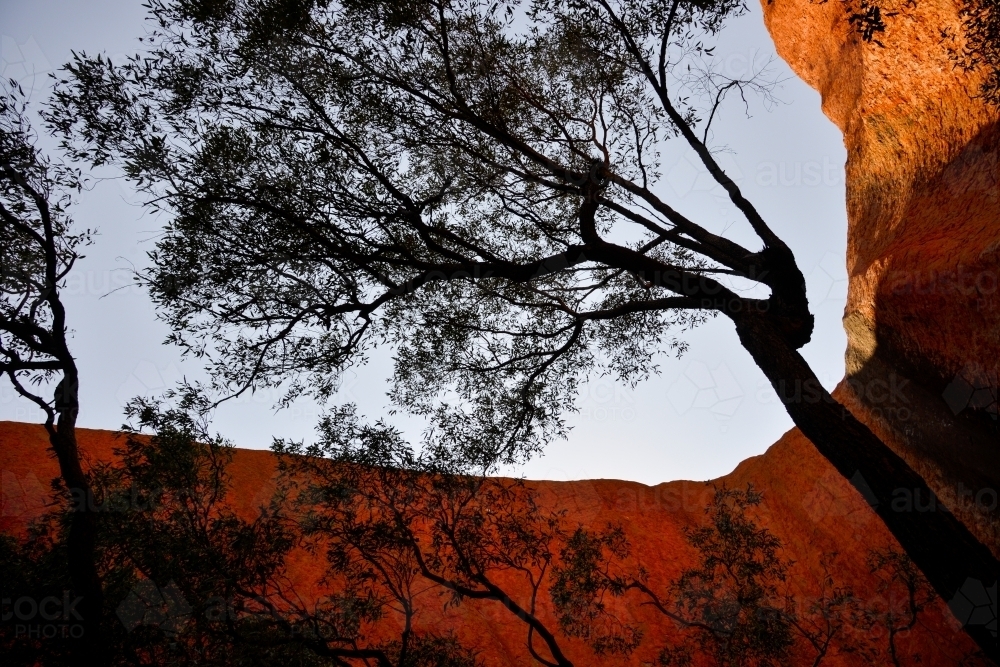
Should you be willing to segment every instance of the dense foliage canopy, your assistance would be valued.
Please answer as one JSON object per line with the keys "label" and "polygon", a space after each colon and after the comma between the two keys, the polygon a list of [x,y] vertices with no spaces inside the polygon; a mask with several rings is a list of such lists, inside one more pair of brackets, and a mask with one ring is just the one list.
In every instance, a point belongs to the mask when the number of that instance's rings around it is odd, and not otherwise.
{"label": "dense foliage canopy", "polygon": [[[208,354],[219,382],[233,392],[292,380],[290,397],[302,392],[328,397],[345,367],[359,362],[373,345],[388,345],[396,356],[391,398],[401,409],[430,418],[435,441],[463,449],[482,464],[518,459],[564,431],[561,414],[573,407],[579,379],[595,369],[633,382],[651,372],[656,353],[685,349],[677,334],[715,313],[761,309],[791,316],[796,347],[812,331],[801,276],[789,252],[719,166],[708,147],[710,124],[726,92],[761,87],[760,82],[723,79],[709,70],[688,71],[712,50],[701,42],[744,6],[735,0],[318,3],[281,0],[211,3],[153,2],[158,27],[148,52],[121,66],[81,55],[71,67],[51,120],[91,162],[117,160],[154,202],[175,213],[155,249],[148,285],[179,341],[195,354]],[[682,135],[762,240],[763,252],[754,252],[709,231],[668,205],[658,185],[661,141]],[[771,286],[770,302],[742,298],[716,277]]]}

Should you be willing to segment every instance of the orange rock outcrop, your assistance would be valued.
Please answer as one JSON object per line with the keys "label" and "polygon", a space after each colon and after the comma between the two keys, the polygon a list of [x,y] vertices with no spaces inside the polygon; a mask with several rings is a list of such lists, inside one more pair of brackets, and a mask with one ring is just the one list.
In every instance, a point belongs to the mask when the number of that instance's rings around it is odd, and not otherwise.
{"label": "orange rock outcrop", "polygon": [[1000,487],[1000,434],[997,429],[997,392],[1000,364],[1000,108],[976,97],[983,71],[966,72],[952,55],[962,50],[962,0],[879,1],[886,29],[866,43],[846,17],[860,8],[859,0],[763,0],[765,20],[780,56],[822,96],[823,112],[842,130],[847,151],[848,272],[850,280],[844,323],[848,336],[847,377],[836,396],[924,476],[942,499],[1000,556],[997,491]]}
{"label": "orange rock outcrop", "polygon": [[[566,524],[602,528],[610,522],[622,525],[634,551],[649,572],[649,584],[662,590],[685,569],[694,565],[696,553],[685,541],[683,529],[701,522],[715,483],[739,489],[751,483],[766,496],[758,519],[782,541],[784,557],[796,560],[789,589],[803,608],[821,594],[823,578],[829,571],[837,585],[850,585],[866,604],[885,603],[865,560],[869,549],[896,545],[891,535],[857,492],[829,465],[797,430],[789,431],[763,455],[744,460],[732,473],[711,483],[675,481],[652,486],[616,480],[529,483],[538,495],[542,508],[567,510]],[[45,431],[37,425],[0,421],[0,461],[3,501],[0,531],[17,534],[43,510],[50,480],[57,474],[56,463],[48,452]],[[424,599],[416,621],[417,628],[453,631],[491,666],[518,667],[534,664],[526,650],[526,627],[496,602],[467,600],[457,607],[446,607],[443,591],[428,592],[442,599]],[[655,664],[660,647],[677,637],[678,627],[633,595],[613,601],[617,615],[643,629],[646,640],[637,652],[627,658],[599,657],[578,640],[560,639],[566,653],[578,666],[623,665],[642,667]],[[976,648],[959,628],[942,600],[936,600],[922,616],[919,626],[899,638],[903,655],[920,654],[924,665],[953,665]],[[274,457],[266,451],[238,450],[230,467],[233,487],[227,499],[237,511],[249,515],[271,496],[276,470]],[[290,557],[290,577],[297,591],[307,597],[315,592],[324,569],[322,559],[297,551]],[[81,429],[78,438],[87,463],[114,460],[113,450],[124,442],[115,432]],[[823,665],[868,665],[862,656],[832,654]],[[558,628],[546,590],[541,593],[540,614],[551,628]],[[523,582],[511,581],[509,589],[515,599],[525,600],[529,592]],[[866,638],[877,645],[885,640],[883,631],[875,630]],[[837,554],[826,571],[822,559]]]}

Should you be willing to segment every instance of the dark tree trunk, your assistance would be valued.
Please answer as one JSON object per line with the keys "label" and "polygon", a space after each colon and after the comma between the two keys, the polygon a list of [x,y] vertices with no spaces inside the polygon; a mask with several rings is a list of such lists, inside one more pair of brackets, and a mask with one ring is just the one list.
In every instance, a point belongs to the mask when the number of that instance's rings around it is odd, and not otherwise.
{"label": "dark tree trunk", "polygon": [[[741,342],[770,381],[794,423],[828,461],[862,494],[936,591],[946,601],[951,601],[969,577],[988,587],[998,580],[1000,562],[934,495],[922,477],[827,392],[800,354],[787,342],[766,315],[750,313],[733,317]],[[893,495],[900,488],[933,500],[930,511],[897,511],[893,509]],[[997,640],[984,625],[967,625],[963,627],[989,658],[1000,665]]]}
{"label": "dark tree trunk", "polygon": [[[67,343],[66,311],[60,297],[60,285],[78,258],[75,248],[92,234],[69,235],[64,207],[68,194],[82,185],[72,173],[56,168],[34,147],[34,136],[24,114],[27,107],[24,99],[7,90],[0,102],[0,219],[5,243],[12,243],[13,253],[0,260],[5,306],[0,312],[0,329],[5,336],[0,347],[0,372],[8,377],[20,395],[37,404],[46,414],[45,428],[72,506],[67,544],[67,567],[72,591],[62,618],[70,624],[83,626],[83,637],[70,636],[77,664],[92,665],[108,662],[102,654],[107,652],[100,642],[103,605],[102,587],[96,561],[97,518],[91,496],[91,487],[81,465],[75,429],[79,409],[78,390],[78,370]],[[25,373],[34,383],[53,371],[62,373],[52,404],[27,389],[17,377]],[[52,210],[50,197],[60,204]],[[38,219],[27,209],[33,205]]]}
{"label": "dark tree trunk", "polygon": [[74,653],[91,665],[104,664],[100,639],[103,608],[103,591],[96,560],[97,515],[90,484],[81,464],[75,429],[78,411],[77,379],[74,370],[65,374],[55,392],[55,406],[58,418],[55,424],[46,423],[51,446],[57,457],[61,475],[71,499],[71,515],[67,546],[68,571],[74,595],[82,599],[74,608],[81,618],[71,615],[70,622],[77,621],[85,629],[78,648]]}

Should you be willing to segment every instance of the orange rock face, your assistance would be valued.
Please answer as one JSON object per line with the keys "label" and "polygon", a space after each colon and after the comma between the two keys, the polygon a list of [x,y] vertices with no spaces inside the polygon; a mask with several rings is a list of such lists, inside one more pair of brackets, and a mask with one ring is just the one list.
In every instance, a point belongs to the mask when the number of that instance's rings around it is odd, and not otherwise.
{"label": "orange rock face", "polygon": [[997,392],[1000,357],[1000,110],[975,97],[983,72],[965,72],[948,52],[962,49],[961,0],[889,0],[878,3],[887,13],[885,31],[876,35],[883,46],[863,40],[845,18],[857,2],[802,0],[763,0],[765,20],[780,56],[808,83],[821,93],[824,113],[843,131],[847,151],[848,271],[850,279],[844,325],[848,335],[847,379],[837,396],[915,468],[971,529],[999,555],[997,492],[1000,487],[1000,435],[997,430]]}
{"label": "orange rock face", "polygon": [[[676,481],[653,486],[614,480],[529,483],[538,495],[542,509],[566,509],[566,525],[601,529],[609,523],[619,523],[627,533],[633,555],[649,570],[649,586],[662,590],[685,569],[695,565],[696,551],[685,541],[683,529],[701,522],[715,484],[741,489],[750,483],[765,494],[757,519],[782,541],[783,557],[795,560],[788,587],[802,609],[821,594],[825,572],[822,559],[836,553],[828,571],[838,585],[850,585],[865,603],[883,603],[888,593],[879,590],[865,560],[868,550],[896,543],[859,494],[816,451],[798,431],[791,430],[764,454],[744,461],[732,473],[711,483]],[[468,646],[475,647],[487,664],[514,667],[534,664],[526,650],[526,627],[496,602],[467,600],[457,607],[446,607],[443,592],[430,590],[416,619],[416,629],[451,630]],[[44,430],[36,425],[0,421],[0,467],[3,471],[3,507],[0,531],[17,534],[42,511],[50,481],[57,473],[56,463],[49,454]],[[641,628],[647,641],[629,658],[598,657],[579,640],[563,638],[559,642],[575,665],[653,665],[662,646],[677,639],[681,630],[635,595],[612,600],[616,614]],[[920,654],[924,665],[952,665],[975,649],[940,599],[923,612],[919,626],[900,637],[902,655]],[[275,460],[269,452],[238,449],[230,468],[234,487],[226,499],[240,514],[251,515],[274,489]],[[290,577],[297,591],[307,598],[319,591],[324,562],[304,552],[294,552],[290,560]],[[113,449],[123,443],[115,432],[80,429],[79,442],[88,463],[113,460]],[[823,665],[871,665],[858,654],[832,654]],[[553,629],[558,627],[546,588],[540,594],[540,617]],[[514,599],[524,601],[529,591],[522,581],[510,580],[508,590]],[[874,643],[884,642],[884,630],[874,630],[865,638]],[[805,656],[792,664],[812,664]]]}

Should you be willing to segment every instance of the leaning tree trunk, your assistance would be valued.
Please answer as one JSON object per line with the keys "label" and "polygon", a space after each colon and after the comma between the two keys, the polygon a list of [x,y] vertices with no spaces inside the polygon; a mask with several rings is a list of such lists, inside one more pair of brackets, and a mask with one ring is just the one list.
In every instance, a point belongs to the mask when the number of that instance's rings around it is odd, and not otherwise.
{"label": "leaning tree trunk", "polygon": [[[951,601],[969,577],[988,587],[998,580],[1000,564],[987,547],[976,539],[965,525],[941,504],[922,477],[827,392],[804,359],[782,336],[774,324],[762,313],[733,317],[741,343],[770,381],[795,424],[825,458],[862,494],[943,600]],[[1000,665],[997,640],[984,625],[965,624],[964,628],[989,658]],[[900,488],[933,500],[930,511],[896,511],[893,507],[893,494]]]}
{"label": "leaning tree trunk", "polygon": [[[57,458],[61,476],[70,495],[71,513],[67,547],[68,571],[74,594],[82,598],[73,611],[78,611],[84,632],[79,650],[73,652],[84,660],[83,664],[97,665],[105,663],[100,637],[103,608],[103,590],[97,566],[96,549],[97,515],[89,480],[81,464],[75,429],[79,406],[77,377],[74,364],[64,375],[55,392],[55,407],[58,417],[56,423],[46,423],[50,444]],[[76,619],[71,613],[69,621]]]}

